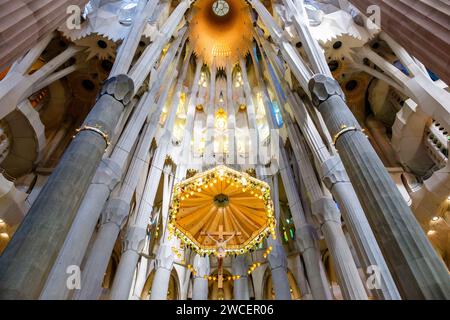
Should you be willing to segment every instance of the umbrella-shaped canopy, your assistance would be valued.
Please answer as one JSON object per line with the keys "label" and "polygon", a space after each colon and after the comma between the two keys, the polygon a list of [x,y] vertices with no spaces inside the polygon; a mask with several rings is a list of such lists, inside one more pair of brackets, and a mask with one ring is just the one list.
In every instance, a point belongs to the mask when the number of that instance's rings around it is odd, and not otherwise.
{"label": "umbrella-shaped canopy", "polygon": [[270,233],[275,238],[275,222],[272,201],[268,184],[252,177],[246,173],[242,173],[223,166],[219,166],[213,169],[196,175],[174,186],[170,217],[169,230],[194,250],[201,254],[217,254],[217,240],[221,238],[226,242],[225,248],[226,254],[242,254],[253,248],[264,240]]}

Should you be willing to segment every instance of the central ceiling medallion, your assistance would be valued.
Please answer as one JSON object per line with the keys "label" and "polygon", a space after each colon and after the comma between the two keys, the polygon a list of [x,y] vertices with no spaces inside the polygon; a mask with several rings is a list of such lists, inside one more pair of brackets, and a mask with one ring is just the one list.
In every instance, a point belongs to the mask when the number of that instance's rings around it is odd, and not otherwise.
{"label": "central ceiling medallion", "polygon": [[253,37],[253,25],[249,6],[245,0],[196,0],[192,6],[193,14],[189,26],[189,40],[192,45],[197,56],[203,58],[204,63],[210,66],[215,66],[217,69],[226,68],[227,62],[233,64],[237,62],[240,56],[245,56],[249,51],[252,45]]}
{"label": "central ceiling medallion", "polygon": [[218,0],[213,3],[212,9],[215,14],[221,17],[226,15],[229,11],[229,7],[228,3],[224,0]]}

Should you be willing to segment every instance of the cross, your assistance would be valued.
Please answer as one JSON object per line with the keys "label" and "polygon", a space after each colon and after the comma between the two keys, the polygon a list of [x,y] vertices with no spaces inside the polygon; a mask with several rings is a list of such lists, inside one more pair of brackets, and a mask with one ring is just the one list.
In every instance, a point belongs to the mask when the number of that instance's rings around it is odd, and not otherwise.
{"label": "cross", "polygon": [[[216,243],[218,255],[218,287],[221,288],[223,287],[223,268],[222,263],[225,256],[225,250],[227,242],[231,240],[235,235],[241,235],[241,232],[225,232],[223,229],[223,225],[219,225],[219,229],[218,232],[201,232],[201,235],[206,235]],[[225,240],[223,236],[229,236],[229,238]],[[213,236],[218,236],[218,240],[214,239]]]}
{"label": "cross", "polygon": [[223,229],[223,225],[219,225],[219,230],[216,232],[202,232],[202,235],[217,236],[218,236],[219,239],[224,239],[224,236],[229,236],[233,237],[234,236],[242,234],[239,232],[225,232]]}

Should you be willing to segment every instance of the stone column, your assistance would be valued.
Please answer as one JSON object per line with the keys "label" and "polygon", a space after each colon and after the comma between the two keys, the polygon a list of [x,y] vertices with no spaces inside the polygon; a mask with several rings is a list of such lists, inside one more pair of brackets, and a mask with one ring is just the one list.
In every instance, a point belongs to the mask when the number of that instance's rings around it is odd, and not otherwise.
{"label": "stone column", "polygon": [[155,272],[152,285],[152,289],[150,299],[153,300],[165,300],[167,297],[167,291],[170,279],[170,274],[173,268],[174,256],[172,251],[172,247],[174,244],[174,240],[168,240],[167,222],[173,179],[170,175],[173,167],[169,164],[164,167],[163,193],[162,214],[163,229],[162,229],[164,233],[162,237],[162,243],[159,248],[156,256],[155,265]]}
{"label": "stone column", "polygon": [[199,81],[203,64],[203,59],[199,57],[197,60],[196,70],[194,76],[189,100],[187,105],[186,124],[184,130],[185,134],[182,141],[181,158],[179,162],[177,170],[186,171],[191,157],[191,149],[192,133],[193,131],[196,108],[197,97],[199,89]]}
{"label": "stone column", "polygon": [[[399,299],[400,296],[371,228],[351,183],[340,160],[339,156],[332,157],[319,132],[301,100],[296,95],[292,94],[289,88],[280,75],[278,70],[278,78],[282,85],[285,89],[287,100],[283,99],[281,94],[275,89],[280,105],[284,105],[287,101],[291,106],[291,109],[306,141],[312,151],[322,179],[337,201],[345,220],[348,225],[355,243],[358,248],[358,253],[366,268],[373,265],[378,266],[381,276],[381,281],[379,290],[373,290],[375,295],[384,297],[384,299]],[[309,158],[304,156],[304,151],[302,151],[302,145],[301,138],[295,126],[289,126],[291,139],[300,142],[292,145],[297,160],[309,161]],[[284,117],[285,121],[290,122],[290,114],[284,111]],[[269,69],[267,59],[263,59],[264,65]],[[276,71],[276,65],[272,64],[273,68],[272,70]],[[268,79],[272,82],[272,78]]]}
{"label": "stone column", "polygon": [[248,272],[248,263],[246,255],[239,255],[232,259],[232,271],[233,275],[238,275],[241,277],[235,280],[233,290],[234,300],[249,300],[249,296],[248,275],[247,270]]}
{"label": "stone column", "polygon": [[[66,268],[71,265],[80,265],[86,251],[87,247],[105,203],[113,189],[120,180],[127,163],[129,155],[143,125],[152,110],[152,115],[149,121],[149,126],[153,133],[149,133],[149,138],[153,137],[160,114],[173,82],[177,74],[176,69],[176,61],[167,72],[166,71],[178,50],[181,39],[177,39],[167,53],[158,69],[159,80],[154,83],[149,93],[143,96],[130,118],[127,125],[110,157],[102,160],[82,201],[67,237],[50,274],[40,298],[45,299],[65,299],[69,293],[66,284]],[[155,96],[162,83],[166,85],[155,107]]]}
{"label": "stone column", "polygon": [[69,230],[80,203],[80,199],[84,196],[104,152],[109,142],[109,138],[124,108],[130,101],[133,95],[134,87],[132,80],[126,75],[120,75],[110,79],[104,84],[97,102],[89,114],[77,135],[69,146],[24,220],[16,232],[0,259],[0,295],[2,299],[38,298],[47,277]]}
{"label": "stone column", "polygon": [[316,75],[311,81],[309,85],[314,104],[322,115],[327,126],[334,138],[336,146],[353,185],[357,187],[356,192],[367,214],[368,219],[381,245],[386,258],[405,298],[412,299],[450,299],[450,286],[447,269],[432,247],[408,206],[380,160],[362,131],[357,121],[347,106],[344,100],[344,94],[336,81],[323,75]]}
{"label": "stone column", "polygon": [[333,258],[335,270],[338,277],[339,283],[344,299],[349,300],[367,300],[368,297],[354,261],[352,255],[341,226],[341,215],[333,200],[329,198],[323,197],[313,202],[312,207],[313,213],[318,220],[325,238],[328,247]]}
{"label": "stone column", "polygon": [[120,74],[126,74],[128,71],[134,57],[133,53],[135,52],[140,41],[143,32],[148,23],[148,19],[152,16],[153,12],[158,4],[159,0],[148,0],[150,1],[140,0],[136,8],[136,13],[133,20],[133,24],[129,31],[129,33],[120,46],[118,50],[114,65],[110,73],[110,77]]}
{"label": "stone column", "polygon": [[[132,287],[130,300],[139,300],[140,298],[147,279],[147,275],[149,264],[149,259],[143,256],[141,256],[136,272],[136,279],[133,286]],[[145,242],[144,248],[143,250],[144,252],[148,252],[148,250],[150,242],[148,238],[147,238]]]}
{"label": "stone column", "polygon": [[[111,294],[111,299],[127,299],[132,282],[132,276],[137,262],[139,258],[139,251],[131,249],[133,252],[124,251],[125,256],[122,256],[117,270]],[[169,138],[165,138],[166,136],[170,137],[179,102],[179,98],[184,80],[186,76],[189,61],[191,54],[190,50],[186,55],[183,68],[176,87],[174,95],[172,99],[172,104],[169,117],[166,122],[165,127],[166,132],[161,140],[161,144],[171,143]],[[132,224],[127,232],[126,243],[135,243],[135,246],[144,241],[146,229],[151,209],[147,208],[146,210],[139,209],[136,217],[136,221]],[[149,189],[145,188],[143,201],[152,204],[154,199],[155,194],[154,193],[152,199],[148,199]],[[158,149],[154,164],[155,168],[159,168],[161,157],[161,149]],[[155,180],[159,182],[159,178],[154,180],[147,180],[150,189],[152,185],[157,187],[159,183],[155,183]],[[146,207],[146,204],[141,201],[141,206]],[[125,258],[124,262],[122,264],[122,258]],[[152,138],[147,141],[151,142]],[[151,173],[149,177],[153,177]],[[153,193],[157,192],[154,189]],[[116,287],[116,282],[118,283]]]}
{"label": "stone column", "polygon": [[276,240],[269,238],[267,242],[268,246],[272,246],[272,250],[268,257],[269,264],[271,271],[272,279],[272,283],[275,293],[275,300],[291,300],[290,288],[288,279],[287,270],[287,260],[284,250],[283,246]]}
{"label": "stone column", "polygon": [[159,248],[155,260],[155,272],[152,285],[150,300],[167,300],[167,293],[169,285],[170,275],[173,267],[174,257],[172,251],[172,245],[169,243],[163,243]]}
{"label": "stone column", "polygon": [[115,244],[115,241],[128,214],[129,210],[129,204],[120,199],[113,199],[108,205],[102,216],[102,221],[96,238],[91,250],[91,252],[82,271],[81,291],[76,291],[74,295],[74,299],[79,300],[94,300],[98,299],[102,289],[101,286],[108,263]]}
{"label": "stone column", "polygon": [[81,290],[75,294],[75,299],[97,299],[100,292],[101,285],[116,239],[125,220],[129,213],[132,200],[141,175],[146,173],[148,170],[149,163],[145,161],[148,155],[152,139],[151,135],[153,130],[153,126],[147,125],[141,137],[124,180],[121,186],[118,196],[112,197],[109,201],[102,218],[102,222],[93,246],[87,258],[83,271]]}
{"label": "stone column", "polygon": [[129,295],[134,273],[139,259],[140,254],[143,248],[145,240],[146,230],[141,227],[134,226],[127,231],[123,244],[121,259],[115,275],[113,285],[111,289],[110,300],[126,300]]}
{"label": "stone column", "polygon": [[[312,294],[314,299],[327,300],[332,299],[331,292],[322,268],[320,268],[321,263],[320,254],[317,241],[318,237],[315,230],[306,220],[299,195],[293,179],[293,174],[287,160],[287,155],[280,137],[279,148],[279,154],[278,165],[286,193],[288,197],[289,204],[297,234],[296,240],[305,262],[305,266]],[[262,86],[263,101],[265,108],[266,114],[269,118],[269,127],[273,130],[276,126],[276,121],[271,108],[266,87]],[[255,57],[253,57],[253,61],[260,85],[264,83],[261,77],[262,72],[260,70]],[[262,61],[268,71],[270,66],[264,57]],[[280,102],[280,94],[275,88],[275,92]],[[268,79],[272,84],[272,77]]]}
{"label": "stone column", "polygon": [[[177,28],[186,11],[194,0],[182,0],[172,12],[159,31],[157,36],[153,43],[146,48],[138,60],[133,66],[129,72],[130,77],[132,78],[137,88],[140,87],[145,80],[164,47],[177,30]],[[182,36],[186,33],[186,28],[183,28],[177,32]]]}
{"label": "stone column", "polygon": [[[287,274],[287,258],[283,247],[281,243],[281,237],[278,227],[276,230],[276,239],[269,237],[267,240],[267,247],[272,247],[271,253],[268,257],[269,264],[272,276],[272,281],[275,293],[275,299],[280,300],[291,300],[290,289]],[[278,224],[280,220],[279,190],[278,178],[278,174],[276,173],[272,176],[265,177],[264,180],[269,184],[274,205],[275,218]],[[256,170],[260,171],[260,166],[257,166]],[[257,172],[258,177],[260,177],[259,172]]]}
{"label": "stone column", "polygon": [[[194,258],[193,266],[196,273],[194,277],[193,285],[192,300],[208,300],[208,280],[207,278],[210,274],[210,263],[209,256],[202,257],[197,254]],[[206,275],[206,280],[205,278]]]}
{"label": "stone column", "polygon": [[227,123],[228,127],[227,126],[228,132],[228,155],[227,164],[234,168],[237,164],[236,139],[236,134],[235,130],[236,128],[235,111],[235,105],[233,101],[233,86],[232,71],[233,65],[229,60],[226,66],[227,90],[227,107],[228,119]]}
{"label": "stone column", "polygon": [[255,108],[253,100],[252,93],[248,79],[245,59],[241,57],[239,60],[239,64],[241,69],[245,96],[247,106],[246,107],[248,122],[248,126],[250,134],[250,141],[251,149],[249,150],[250,154],[250,165],[259,164],[258,158],[259,152],[259,139],[258,130],[256,119]]}
{"label": "stone column", "polygon": [[215,164],[214,151],[214,143],[215,125],[214,121],[215,117],[215,94],[216,72],[216,68],[214,62],[210,68],[210,75],[209,100],[207,114],[206,134],[205,149],[203,157],[203,162],[206,169],[207,169]]}

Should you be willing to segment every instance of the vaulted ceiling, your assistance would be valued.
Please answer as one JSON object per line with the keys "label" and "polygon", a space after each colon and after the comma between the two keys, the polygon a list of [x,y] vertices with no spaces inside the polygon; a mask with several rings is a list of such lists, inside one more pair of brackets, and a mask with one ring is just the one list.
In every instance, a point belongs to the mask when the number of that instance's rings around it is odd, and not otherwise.
{"label": "vaulted ceiling", "polygon": [[225,0],[229,7],[228,12],[222,16],[215,13],[212,7],[217,0],[197,0],[192,7],[193,12],[189,30],[189,38],[197,55],[202,57],[207,65],[214,65],[218,68],[224,68],[228,59],[233,63],[238,62],[239,55],[243,55],[247,54],[251,46],[252,38],[252,23],[249,5],[243,0]]}

